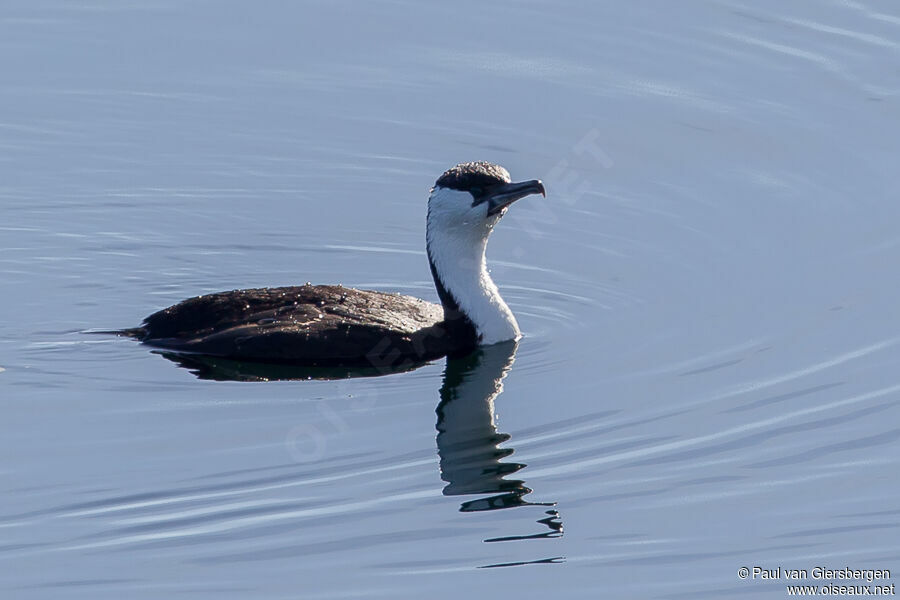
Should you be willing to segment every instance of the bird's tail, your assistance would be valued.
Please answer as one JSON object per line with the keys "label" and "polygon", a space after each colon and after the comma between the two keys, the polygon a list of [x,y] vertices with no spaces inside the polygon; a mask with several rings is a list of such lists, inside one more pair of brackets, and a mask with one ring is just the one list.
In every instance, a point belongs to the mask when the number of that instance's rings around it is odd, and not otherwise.
{"label": "bird's tail", "polygon": [[135,327],[137,328],[132,328],[117,330],[99,330],[95,329],[85,330],[80,333],[88,334],[113,335],[123,337],[129,337],[137,339],[142,339],[147,335],[147,330],[143,327]]}

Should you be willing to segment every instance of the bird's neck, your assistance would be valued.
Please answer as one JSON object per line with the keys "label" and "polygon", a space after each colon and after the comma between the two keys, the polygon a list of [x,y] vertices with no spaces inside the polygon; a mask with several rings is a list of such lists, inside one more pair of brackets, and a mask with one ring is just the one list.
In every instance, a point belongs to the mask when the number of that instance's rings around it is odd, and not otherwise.
{"label": "bird's neck", "polygon": [[490,344],[519,338],[521,334],[515,317],[501,296],[487,269],[485,253],[491,229],[487,224],[484,230],[461,229],[449,231],[432,226],[430,222],[427,228],[427,250],[433,277],[444,308],[445,320],[450,321],[464,319],[473,327],[480,344]]}

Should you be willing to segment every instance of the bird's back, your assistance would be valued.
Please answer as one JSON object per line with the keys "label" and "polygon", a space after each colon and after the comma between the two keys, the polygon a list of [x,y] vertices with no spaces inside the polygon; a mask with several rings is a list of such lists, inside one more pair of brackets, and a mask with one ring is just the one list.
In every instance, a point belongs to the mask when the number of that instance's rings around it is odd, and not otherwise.
{"label": "bird's back", "polygon": [[397,362],[416,359],[425,360],[464,350],[475,342],[443,325],[443,309],[439,306],[410,296],[327,285],[236,290],[191,298],[146,317],[141,327],[127,332],[148,344],[169,350],[248,360],[325,365],[395,366]]}

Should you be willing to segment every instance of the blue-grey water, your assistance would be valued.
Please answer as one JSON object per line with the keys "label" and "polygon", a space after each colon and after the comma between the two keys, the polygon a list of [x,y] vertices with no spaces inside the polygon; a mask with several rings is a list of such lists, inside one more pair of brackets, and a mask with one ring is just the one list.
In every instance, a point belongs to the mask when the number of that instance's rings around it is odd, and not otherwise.
{"label": "blue-grey water", "polygon": [[[897,202],[900,125],[900,7],[875,0],[804,2],[368,2],[306,2],[25,0],[4,2],[0,12],[0,590],[2,598],[591,598],[781,598],[786,582],[739,579],[741,566],[900,568],[898,450],[900,446],[900,206]],[[436,361],[410,373],[336,381],[233,382],[202,379],[130,340],[80,333],[84,330],[136,326],[145,315],[189,296],[226,289],[314,282],[398,291],[436,300],[424,251],[424,208],[429,187],[444,168],[468,159],[500,162],[518,179],[542,178],[550,193],[518,202],[499,226],[488,249],[492,273],[526,334],[517,347],[501,344],[463,362]]]}

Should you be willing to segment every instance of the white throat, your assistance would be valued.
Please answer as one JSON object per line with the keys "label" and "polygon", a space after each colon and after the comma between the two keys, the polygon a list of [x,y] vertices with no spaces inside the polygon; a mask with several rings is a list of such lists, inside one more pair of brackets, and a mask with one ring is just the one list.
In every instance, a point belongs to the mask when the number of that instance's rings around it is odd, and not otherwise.
{"label": "white throat", "polygon": [[520,338],[521,333],[514,315],[500,295],[498,288],[491,278],[486,263],[486,247],[494,225],[501,215],[487,216],[487,206],[472,206],[472,197],[469,193],[436,187],[429,200],[426,236],[428,253],[438,277],[461,311],[473,323],[481,344],[491,344]]}

